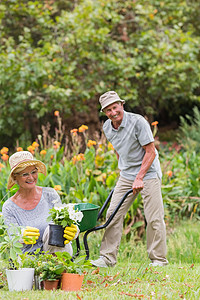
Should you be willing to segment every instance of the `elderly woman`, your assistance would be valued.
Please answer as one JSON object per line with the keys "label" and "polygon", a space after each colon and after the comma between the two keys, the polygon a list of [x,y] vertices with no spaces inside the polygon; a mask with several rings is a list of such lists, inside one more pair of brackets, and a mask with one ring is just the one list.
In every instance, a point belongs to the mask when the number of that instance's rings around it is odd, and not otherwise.
{"label": "elderly woman", "polygon": [[23,244],[22,252],[33,252],[39,248],[44,251],[48,251],[51,253],[58,251],[65,251],[71,254],[73,253],[70,241],[77,237],[79,231],[77,226],[73,225],[70,227],[66,227],[64,236],[65,240],[65,248],[48,245],[48,239],[49,227],[46,220],[49,214],[49,210],[54,207],[54,203],[61,203],[59,195],[53,188],[37,186],[38,173],[42,173],[46,176],[46,168],[45,164],[38,160],[35,160],[30,152],[26,151],[21,151],[13,154],[9,160],[11,171],[8,180],[8,189],[10,189],[13,185],[18,184],[19,188],[15,194],[5,202],[2,209],[5,225],[15,224],[18,226],[23,226],[24,229],[21,241]]}

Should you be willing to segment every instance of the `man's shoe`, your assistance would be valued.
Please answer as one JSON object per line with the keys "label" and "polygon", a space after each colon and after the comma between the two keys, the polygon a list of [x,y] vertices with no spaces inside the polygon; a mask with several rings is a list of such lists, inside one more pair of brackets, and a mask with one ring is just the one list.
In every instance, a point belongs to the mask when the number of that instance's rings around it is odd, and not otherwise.
{"label": "man's shoe", "polygon": [[102,256],[100,256],[100,258],[96,260],[90,260],[90,261],[93,266],[100,267],[104,267],[104,268],[108,267],[108,266]]}
{"label": "man's shoe", "polygon": [[149,264],[149,266],[156,267],[156,266],[160,266],[161,267],[166,266],[166,264],[161,262],[153,262]]}

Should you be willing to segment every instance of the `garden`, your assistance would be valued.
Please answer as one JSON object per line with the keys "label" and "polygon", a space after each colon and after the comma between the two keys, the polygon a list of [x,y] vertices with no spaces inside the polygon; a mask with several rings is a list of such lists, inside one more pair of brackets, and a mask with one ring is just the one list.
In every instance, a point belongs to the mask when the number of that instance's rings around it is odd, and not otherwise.
{"label": "garden", "polygon": [[[169,265],[162,267],[153,267],[149,265],[146,248],[146,227],[141,196],[137,197],[125,217],[122,239],[119,250],[117,266],[110,268],[96,268],[91,266],[90,259],[97,259],[104,230],[92,231],[88,236],[89,260],[87,260],[84,241],[85,228],[79,233],[79,245],[73,240],[72,245],[74,254],[79,250],[79,254],[72,259],[67,253],[52,254],[36,252],[34,257],[28,254],[22,254],[22,244],[18,242],[22,228],[12,227],[12,237],[8,236],[6,227],[0,214],[0,299],[130,299],[200,299],[200,237],[199,232],[200,210],[200,177],[199,173],[200,159],[199,151],[200,137],[200,35],[200,2],[192,0],[136,0],[117,1],[113,0],[48,0],[42,1],[2,0],[0,4],[0,169],[0,213],[4,202],[17,192],[18,186],[7,189],[7,181],[10,173],[9,158],[14,152],[27,151],[46,165],[47,175],[38,173],[38,185],[53,188],[60,196],[64,208],[75,203],[77,208],[89,206],[100,210],[116,184],[119,174],[117,157],[112,145],[106,139],[102,130],[102,125],[106,118],[99,110],[99,96],[108,90],[115,90],[125,102],[125,110],[143,115],[149,121],[155,140],[155,145],[158,150],[163,175],[162,188],[167,234],[167,257]],[[21,267],[28,269],[25,278],[31,277],[29,290],[24,290],[25,279],[18,275],[18,284],[22,284],[23,291],[10,290],[7,271],[20,271]],[[82,281],[78,289],[63,288],[63,274],[77,275]],[[96,226],[104,226],[106,214],[106,209],[96,222]],[[48,290],[44,283],[46,279],[57,285],[53,290]],[[58,212],[53,210],[51,217]]]}
{"label": "garden", "polygon": [[[95,292],[95,297],[100,299],[102,287],[106,296],[116,299],[120,294],[122,298],[130,297],[142,299],[163,299],[167,298],[174,299],[180,298],[191,299],[198,299],[200,294],[198,283],[200,264],[199,258],[200,250],[200,238],[198,232],[200,194],[199,181],[199,170],[200,160],[198,146],[198,135],[200,115],[198,110],[194,108],[194,118],[189,117],[190,125],[187,119],[182,119],[182,124],[178,133],[176,142],[160,142],[159,137],[159,125],[157,121],[151,124],[153,133],[155,137],[155,142],[159,152],[163,176],[162,191],[165,210],[165,220],[167,228],[168,259],[171,263],[164,268],[158,267],[150,267],[146,252],[145,239],[145,222],[143,214],[143,204],[139,195],[127,214],[124,223],[124,233],[118,256],[119,261],[116,267],[107,269],[92,268],[89,261],[85,260],[85,253],[82,239],[84,232],[80,233],[81,250],[79,256],[75,259],[74,264],[78,263],[78,273],[84,274],[83,284],[81,290],[74,292],[70,292],[70,299],[92,299]],[[107,143],[102,133],[97,140],[90,140],[88,136],[88,129],[87,125],[83,125],[70,131],[71,141],[69,153],[69,144],[59,142],[59,135],[56,139],[44,134],[39,135],[37,139],[25,149],[19,146],[16,151],[28,150],[38,159],[42,160],[46,165],[48,171],[46,177],[39,173],[39,184],[43,186],[51,186],[59,193],[63,204],[74,203],[89,203],[102,207],[110,192],[114,187],[118,176],[117,159],[111,144]],[[65,267],[62,260],[67,261],[68,267],[73,264],[69,258],[58,255],[58,259],[47,254],[45,260],[40,254],[34,262],[30,257],[21,256],[25,266],[31,266],[35,268],[36,274],[40,274],[42,279],[45,271],[41,272],[41,261],[48,261],[48,267],[56,268],[54,280],[60,278]],[[1,152],[1,206],[16,190],[16,185],[9,192],[6,187],[9,170],[8,160],[10,153],[8,147],[2,147]],[[19,295],[28,295],[28,298],[41,299],[46,295],[47,291],[36,290],[24,292],[9,292],[4,267],[1,271],[1,290],[5,299],[12,293],[16,299],[21,299]],[[15,233],[10,246],[3,252],[1,247],[2,266],[8,264],[9,258],[16,260],[15,254],[20,254],[18,239]],[[98,257],[98,251],[102,235],[101,231],[90,234],[88,241],[90,252],[90,258]],[[65,298],[64,291],[59,289],[51,296]],[[59,112],[55,111],[59,127],[62,122]],[[98,226],[106,221],[104,213],[97,223]],[[1,239],[3,239],[4,226],[2,221],[1,230]],[[74,254],[76,252],[76,245],[73,241]],[[65,132],[61,132],[62,137]],[[83,152],[79,151],[85,148]]]}

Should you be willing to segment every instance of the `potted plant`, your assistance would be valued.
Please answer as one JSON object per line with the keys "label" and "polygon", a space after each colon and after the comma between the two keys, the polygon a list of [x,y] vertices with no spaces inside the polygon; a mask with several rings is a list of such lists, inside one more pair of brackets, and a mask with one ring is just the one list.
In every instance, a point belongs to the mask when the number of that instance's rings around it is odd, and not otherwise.
{"label": "potted plant", "polygon": [[65,252],[57,252],[55,253],[58,259],[63,265],[65,267],[65,271],[62,275],[61,280],[61,289],[67,291],[77,291],[81,289],[82,284],[84,276],[83,272],[87,269],[92,267],[92,266],[90,262],[91,261],[85,260],[86,256],[81,256],[72,261],[70,256],[69,253]]}
{"label": "potted plant", "polygon": [[65,246],[64,242],[65,240],[63,236],[64,234],[64,228],[67,226],[71,226],[72,224],[76,224],[78,225],[81,221],[83,217],[83,213],[80,211],[74,209],[74,204],[55,204],[55,205],[49,212],[49,217],[47,218],[47,222],[52,221],[53,221],[53,224],[49,224],[50,228],[49,235],[49,245],[57,246],[59,247],[63,247]]}
{"label": "potted plant", "polygon": [[[0,216],[0,257],[6,264],[6,273],[8,285],[10,291],[16,290],[17,291],[28,290],[32,289],[33,284],[34,270],[31,259],[28,254],[23,254],[21,249],[23,246],[19,241],[21,234],[21,228],[13,225],[8,228],[8,227],[4,225],[2,216]],[[8,230],[10,231],[10,235],[8,235]]]}
{"label": "potted plant", "polygon": [[36,261],[37,266],[35,267],[36,271],[39,275],[40,279],[43,283],[44,287],[44,289],[49,290],[57,289],[59,281],[60,277],[61,279],[61,274],[64,272],[65,268],[63,264],[55,255],[47,253],[42,253],[35,257],[37,262]]}

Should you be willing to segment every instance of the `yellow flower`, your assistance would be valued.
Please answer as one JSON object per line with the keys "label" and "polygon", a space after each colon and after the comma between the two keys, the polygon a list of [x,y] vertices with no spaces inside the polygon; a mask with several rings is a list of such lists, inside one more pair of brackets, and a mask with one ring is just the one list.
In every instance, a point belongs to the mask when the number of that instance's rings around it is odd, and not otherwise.
{"label": "yellow flower", "polygon": [[54,146],[53,147],[54,149],[58,149],[60,147],[61,143],[57,141],[54,141]]}
{"label": "yellow flower", "polygon": [[80,161],[85,160],[84,154],[82,153],[81,153],[77,155],[77,160]]}
{"label": "yellow flower", "polygon": [[23,148],[21,147],[17,147],[17,152],[23,151]]}
{"label": "yellow flower", "polygon": [[154,14],[150,13],[149,16],[149,17],[152,21],[154,18]]}
{"label": "yellow flower", "polygon": [[60,185],[55,185],[54,188],[56,191],[61,191],[61,189],[62,189]]}
{"label": "yellow flower", "polygon": [[85,125],[81,125],[78,130],[79,132],[83,132],[87,130],[88,128],[89,127]]}
{"label": "yellow flower", "polygon": [[9,150],[7,147],[3,147],[0,152],[2,155],[5,154],[7,154]]}
{"label": "yellow flower", "polygon": [[103,166],[104,162],[104,158],[102,156],[98,155],[96,155],[95,162],[95,163],[98,167]]}
{"label": "yellow flower", "polygon": [[40,155],[45,156],[47,152],[46,150],[41,150],[40,153]]}
{"label": "yellow flower", "polygon": [[114,150],[114,147],[113,146],[109,141],[108,146],[108,150]]}
{"label": "yellow flower", "polygon": [[72,159],[72,163],[74,164],[78,161],[86,160],[85,159],[84,155],[85,154],[82,153],[78,154],[79,155],[73,157]]}
{"label": "yellow flower", "polygon": [[94,146],[95,144],[96,146],[96,141],[90,140],[88,140],[87,146],[90,147]]}
{"label": "yellow flower", "polygon": [[40,145],[36,142],[33,142],[32,145],[33,148],[38,148],[39,146]]}

